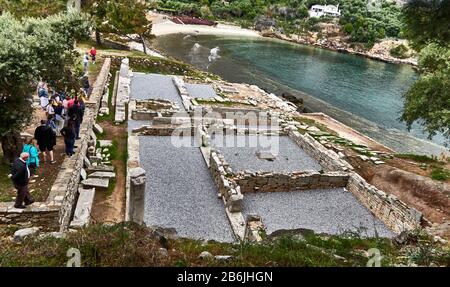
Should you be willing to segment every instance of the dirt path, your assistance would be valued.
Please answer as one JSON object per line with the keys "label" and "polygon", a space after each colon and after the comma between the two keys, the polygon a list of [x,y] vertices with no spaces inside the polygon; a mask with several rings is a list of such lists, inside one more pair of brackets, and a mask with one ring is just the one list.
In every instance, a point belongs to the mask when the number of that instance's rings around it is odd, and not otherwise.
{"label": "dirt path", "polygon": [[117,141],[117,159],[113,160],[112,163],[116,170],[116,180],[114,189],[110,194],[107,192],[96,192],[94,203],[93,211],[91,216],[95,222],[115,222],[115,223],[124,221],[125,211],[125,199],[126,169],[124,157],[124,152],[126,155],[127,149],[126,144],[126,125],[121,125],[117,126],[108,122],[104,122],[100,124],[104,130],[105,134],[106,134],[105,139]]}

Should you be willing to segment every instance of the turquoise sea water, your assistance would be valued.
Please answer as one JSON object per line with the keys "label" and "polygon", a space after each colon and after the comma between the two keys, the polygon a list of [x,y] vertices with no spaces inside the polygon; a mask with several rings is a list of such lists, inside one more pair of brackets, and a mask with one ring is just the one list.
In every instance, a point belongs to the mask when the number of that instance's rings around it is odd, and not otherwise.
{"label": "turquoise sea water", "polygon": [[[408,132],[405,125],[399,119],[403,103],[402,95],[419,76],[409,65],[396,65],[368,59],[363,57],[278,41],[210,36],[188,36],[177,34],[157,38],[154,43],[157,48],[169,55],[190,63],[199,68],[219,75],[228,81],[255,84],[268,91],[279,95],[284,92],[289,92],[303,98],[307,106],[313,111],[321,111],[386,145],[400,152],[411,152],[423,154],[438,154],[445,149],[441,146],[445,140],[438,135],[431,141],[426,140],[426,135],[422,132],[419,124],[414,125],[412,130]],[[216,47],[220,48],[217,54],[210,52]]]}

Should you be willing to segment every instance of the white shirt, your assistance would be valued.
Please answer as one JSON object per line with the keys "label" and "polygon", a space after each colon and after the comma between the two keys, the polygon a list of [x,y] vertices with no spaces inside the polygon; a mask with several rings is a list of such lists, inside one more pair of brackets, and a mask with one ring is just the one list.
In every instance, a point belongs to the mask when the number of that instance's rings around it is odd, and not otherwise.
{"label": "white shirt", "polygon": [[54,115],[55,113],[53,106],[50,104],[48,104],[46,108],[46,112],[50,115]]}

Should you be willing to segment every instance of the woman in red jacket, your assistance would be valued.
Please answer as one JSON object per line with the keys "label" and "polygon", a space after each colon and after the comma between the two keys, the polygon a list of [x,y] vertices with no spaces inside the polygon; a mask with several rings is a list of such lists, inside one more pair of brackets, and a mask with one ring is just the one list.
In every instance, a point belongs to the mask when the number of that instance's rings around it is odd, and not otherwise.
{"label": "woman in red jacket", "polygon": [[95,64],[96,60],[96,56],[97,52],[95,48],[96,47],[92,47],[90,51],[88,52],[90,53],[93,64]]}

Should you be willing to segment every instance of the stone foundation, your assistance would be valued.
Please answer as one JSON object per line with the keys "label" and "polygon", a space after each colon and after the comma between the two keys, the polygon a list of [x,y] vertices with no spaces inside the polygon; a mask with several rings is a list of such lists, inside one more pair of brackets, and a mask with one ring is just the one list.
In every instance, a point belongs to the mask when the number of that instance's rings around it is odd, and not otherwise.
{"label": "stone foundation", "polygon": [[366,182],[363,178],[354,172],[351,172],[347,186],[347,190],[350,192],[367,208],[378,218],[382,221],[397,234],[401,233],[402,231],[420,228],[425,222],[422,213],[413,208],[409,207],[393,195],[389,195]]}
{"label": "stone foundation", "polygon": [[303,190],[326,189],[330,189],[344,187],[346,186],[349,178],[348,174],[340,172],[330,172],[322,174],[318,172],[305,172],[283,173],[262,172],[254,173],[239,172],[234,178],[236,182],[240,187],[243,194],[251,192],[286,192]]}
{"label": "stone foundation", "polygon": [[318,161],[325,170],[334,171],[352,171],[353,167],[347,162],[339,158],[338,154],[325,148],[313,138],[308,134],[303,135],[296,131],[289,130],[288,135],[307,153],[312,157]]}

